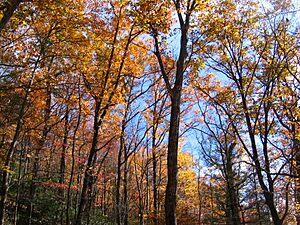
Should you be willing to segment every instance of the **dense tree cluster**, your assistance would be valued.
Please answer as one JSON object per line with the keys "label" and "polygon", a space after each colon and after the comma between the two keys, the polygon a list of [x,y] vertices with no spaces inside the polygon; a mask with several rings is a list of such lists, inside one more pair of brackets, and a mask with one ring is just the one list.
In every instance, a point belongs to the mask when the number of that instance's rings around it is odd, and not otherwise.
{"label": "dense tree cluster", "polygon": [[300,136],[299,105],[300,77],[299,12],[290,1],[180,0],[163,1],[159,0],[47,0],[1,0],[0,5],[0,190],[0,225],[106,224],[129,225],[189,225],[220,224],[232,225],[261,224],[300,224]]}

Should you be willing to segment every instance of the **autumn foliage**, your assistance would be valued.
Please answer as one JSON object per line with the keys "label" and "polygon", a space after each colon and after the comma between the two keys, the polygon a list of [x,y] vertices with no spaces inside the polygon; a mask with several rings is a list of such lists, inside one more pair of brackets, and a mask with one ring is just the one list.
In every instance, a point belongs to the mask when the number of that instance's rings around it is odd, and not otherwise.
{"label": "autumn foliage", "polygon": [[218,224],[234,225],[259,224],[300,224],[300,179],[299,62],[299,6],[289,1],[282,1],[184,0],[165,1],[157,0],[102,0],[51,0],[47,1],[2,0],[0,6],[0,225],[108,224],[125,225],[195,225]]}

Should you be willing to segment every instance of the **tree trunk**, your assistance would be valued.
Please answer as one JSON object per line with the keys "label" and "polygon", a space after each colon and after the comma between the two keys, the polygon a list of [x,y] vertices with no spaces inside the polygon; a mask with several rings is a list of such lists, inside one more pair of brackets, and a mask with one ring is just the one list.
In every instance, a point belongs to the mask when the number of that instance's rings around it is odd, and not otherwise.
{"label": "tree trunk", "polygon": [[236,144],[232,143],[225,149],[226,154],[225,158],[226,158],[225,166],[225,170],[227,187],[227,205],[228,209],[227,211],[229,215],[227,217],[227,224],[230,225],[239,225],[241,224],[240,220],[238,203],[238,199],[236,187],[235,182],[235,174],[233,170],[233,161],[232,163],[233,155],[233,150]]}
{"label": "tree trunk", "polygon": [[121,225],[121,203],[120,199],[121,183],[121,164],[122,156],[122,152],[119,148],[118,158],[117,173],[116,190],[116,219],[117,225]]}
{"label": "tree trunk", "polygon": [[[300,126],[297,124],[293,124],[292,128],[293,136],[293,150],[294,160],[293,160],[295,163],[292,173],[295,174],[295,191],[294,191],[296,207],[296,219],[297,225],[300,225],[300,142],[298,137],[297,136],[297,131],[296,126]],[[298,122],[297,120],[296,118],[296,122]]]}
{"label": "tree trunk", "polygon": [[38,175],[39,165],[40,157],[39,159],[40,153],[46,141],[47,137],[48,134],[50,130],[49,126],[49,122],[51,110],[51,92],[50,85],[51,84],[47,83],[47,92],[46,105],[44,117],[45,124],[42,132],[41,139],[40,139],[37,147],[34,154],[34,159],[32,173],[32,178],[30,182],[29,203],[27,206],[27,224],[31,224],[33,209],[33,201],[35,197],[36,191],[36,184]]}
{"label": "tree trunk", "polygon": [[7,0],[4,4],[4,12],[2,17],[0,21],[0,34],[1,32],[9,21],[15,11],[18,7],[22,0]]}
{"label": "tree trunk", "polygon": [[[81,101],[80,103],[81,97],[79,93],[78,100],[79,98],[79,112],[75,129],[74,129],[72,141],[72,154],[71,152],[72,157],[71,170],[70,177],[68,185],[67,197],[66,214],[66,225],[69,225],[70,223],[70,208],[71,190],[71,186],[73,181],[75,166],[75,156],[76,138],[77,132],[79,128],[81,121]],[[80,88],[79,91],[80,92]]]}
{"label": "tree trunk", "polygon": [[129,209],[128,194],[128,158],[127,153],[125,148],[124,150],[125,157],[124,155],[125,160],[124,165],[124,178],[123,187],[123,191],[124,203],[123,201],[124,206],[124,210],[123,214],[124,218],[124,225],[128,225],[128,213]]}
{"label": "tree trunk", "polygon": [[177,225],[176,216],[176,194],[177,194],[178,154],[179,129],[180,113],[181,95],[182,91],[185,68],[185,60],[187,56],[188,28],[189,29],[190,16],[195,6],[196,2],[194,1],[187,1],[188,8],[185,14],[185,19],[182,15],[182,11],[179,0],[175,4],[181,30],[180,51],[178,59],[176,63],[176,68],[175,81],[173,87],[172,86],[169,78],[169,74],[167,74],[159,47],[158,34],[157,30],[153,29],[153,36],[155,44],[155,54],[157,58],[163,78],[169,94],[171,98],[171,112],[169,134],[168,140],[167,163],[167,177],[168,177],[166,190],[165,203],[165,217],[166,225]]}
{"label": "tree trunk", "polygon": [[158,194],[157,185],[157,161],[155,149],[153,146],[152,151],[153,169],[153,198],[154,216],[154,225],[158,225],[158,197],[157,192]]}
{"label": "tree trunk", "polygon": [[167,163],[168,172],[167,174],[168,178],[166,191],[165,204],[165,213],[166,225],[177,225],[176,216],[176,205],[177,183],[177,178],[178,170],[177,166],[178,162],[178,149],[179,127],[180,103],[181,91],[178,92],[173,92],[171,109],[170,127],[169,132],[168,148]]}
{"label": "tree trunk", "polygon": [[99,118],[100,114],[100,106],[101,106],[100,102],[96,101],[95,107],[94,124],[94,130],[92,144],[89,154],[87,163],[84,175],[83,183],[80,200],[78,208],[78,212],[76,220],[75,225],[81,225],[82,223],[83,214],[86,208],[88,202],[88,198],[92,189],[93,180],[94,176],[94,166],[97,153],[97,148],[99,131],[100,123]]}
{"label": "tree trunk", "polygon": [[9,174],[7,170],[8,169],[10,168],[10,164],[15,151],[15,149],[19,140],[23,123],[23,119],[25,112],[26,107],[28,98],[31,91],[31,87],[32,87],[35,76],[35,72],[40,61],[41,55],[44,53],[41,51],[35,63],[34,68],[32,72],[31,77],[28,83],[28,87],[25,91],[25,95],[22,102],[19,113],[13,139],[8,150],[6,154],[4,165],[5,169],[2,172],[2,182],[0,192],[0,225],[4,225],[4,221],[5,207],[7,197],[8,187],[8,182]]}

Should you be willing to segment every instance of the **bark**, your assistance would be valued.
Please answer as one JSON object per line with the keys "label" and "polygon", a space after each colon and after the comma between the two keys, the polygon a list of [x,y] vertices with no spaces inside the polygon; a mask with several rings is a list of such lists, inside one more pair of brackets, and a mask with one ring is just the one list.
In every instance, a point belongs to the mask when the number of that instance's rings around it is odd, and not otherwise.
{"label": "bark", "polygon": [[[69,124],[69,108],[67,104],[66,109],[64,128],[63,143],[61,154],[60,165],[60,175],[59,182],[60,184],[64,184],[65,182],[66,164],[66,153],[68,145]],[[60,193],[62,207],[60,210],[61,219],[60,217],[61,222],[61,225],[63,225],[64,217],[64,212],[66,211],[64,202],[65,198],[65,190],[61,188]]]}
{"label": "bark", "polygon": [[95,107],[94,124],[94,130],[92,143],[88,158],[88,159],[84,175],[83,185],[82,188],[80,200],[78,208],[78,211],[76,220],[75,225],[81,225],[82,223],[83,214],[86,209],[86,208],[88,201],[88,197],[89,197],[92,190],[93,181],[94,177],[94,166],[97,153],[97,149],[98,139],[100,124],[99,118],[100,114],[100,106],[101,106],[100,102],[96,101]]}
{"label": "bark", "polygon": [[200,177],[201,179],[200,174],[200,169],[199,172],[197,180],[197,185],[198,201],[198,225],[202,224],[202,202],[203,204],[201,193],[201,188]]}
{"label": "bark", "polygon": [[[117,173],[116,191],[116,221],[118,225],[122,224],[121,223],[121,205],[120,196],[121,178],[121,164],[122,156],[122,152],[119,148],[118,158]],[[121,142],[120,145],[122,144]]]}
{"label": "bark", "polygon": [[0,34],[3,29],[4,29],[6,25],[9,21],[13,14],[16,10],[20,4],[23,0],[7,0],[2,7],[4,8],[3,16],[0,21]]}
{"label": "bark", "polygon": [[124,210],[123,214],[124,218],[124,225],[128,225],[128,215],[129,207],[128,190],[128,158],[127,153],[125,148],[124,154],[125,152],[124,173],[123,191],[124,201]]}
{"label": "bark", "polygon": [[25,91],[25,95],[21,104],[20,110],[19,112],[13,139],[7,152],[5,158],[4,164],[5,170],[2,171],[2,180],[0,192],[0,225],[4,225],[5,221],[4,223],[5,206],[7,198],[8,186],[9,172],[5,169],[10,169],[10,164],[20,137],[21,132],[26,108],[28,99],[34,80],[36,71],[42,55],[44,53],[41,49],[41,51],[35,63],[34,68],[32,72],[31,77],[28,83],[27,89]]}
{"label": "bark", "polygon": [[42,132],[41,139],[40,139],[34,154],[34,160],[32,172],[32,178],[30,183],[29,202],[28,206],[27,207],[27,224],[31,224],[33,209],[33,201],[35,197],[36,191],[36,185],[38,174],[39,169],[40,153],[46,141],[49,130],[50,132],[49,122],[51,110],[51,92],[50,85],[48,82],[47,86],[47,90],[46,107],[44,117],[44,127]]}
{"label": "bark", "polygon": [[241,223],[240,221],[238,199],[235,181],[235,174],[233,170],[233,161],[232,163],[233,155],[233,149],[235,145],[236,144],[232,144],[226,148],[226,156],[225,169],[227,188],[227,208],[228,206],[227,213],[227,224],[230,225],[240,225]]}
{"label": "bark", "polygon": [[[268,159],[267,139],[264,141],[263,145],[264,161],[265,165],[263,169],[259,158],[259,154],[256,143],[254,131],[252,127],[251,119],[248,108],[247,103],[246,97],[243,90],[243,86],[244,85],[240,84],[241,90],[240,89],[245,118],[252,151],[252,157],[257,175],[259,184],[262,189],[265,202],[269,209],[274,225],[283,225],[283,219],[281,219],[275,205],[274,198],[274,183],[270,175],[270,163]],[[264,170],[267,175],[267,180],[266,182],[263,173]],[[265,123],[267,123],[267,113],[265,110],[265,115],[266,119]],[[267,134],[264,134],[264,138],[266,139]]]}
{"label": "bark", "polygon": [[295,175],[295,191],[294,191],[296,206],[296,219],[297,225],[300,225],[300,142],[298,137],[297,139],[297,131],[296,126],[298,126],[298,121],[296,121],[297,123],[292,126],[293,138],[293,150],[294,160],[295,164],[293,170],[295,171],[293,172]]}
{"label": "bark", "polygon": [[[76,138],[77,132],[79,128],[81,120],[81,101],[80,103],[81,98],[80,94],[79,94],[78,99],[79,99],[79,112],[75,129],[74,130],[72,140],[72,151],[71,156],[72,154],[71,172],[69,181],[68,186],[67,196],[66,215],[66,225],[69,225],[70,223],[70,206],[71,190],[71,186],[73,181],[75,166],[75,156]],[[80,93],[80,89],[79,88],[79,92]],[[79,84],[78,86],[80,87]]]}
{"label": "bark", "polygon": [[0,203],[0,225],[4,225],[5,203],[6,204],[8,188],[8,185],[9,173],[6,169],[8,169],[10,166],[11,161],[21,132],[22,121],[24,112],[25,104],[25,100],[22,107],[21,106],[21,111],[19,115],[18,122],[15,131],[14,137],[9,149],[6,155],[5,162],[4,161],[5,170],[2,170],[2,183],[0,195],[1,196]]}
{"label": "bark", "polygon": [[[262,225],[262,221],[261,210],[259,202],[259,199],[257,191],[255,191],[255,206],[257,214],[258,220],[259,225]],[[257,190],[257,185],[256,176],[254,172],[254,177],[253,182],[254,186],[254,190]]]}
{"label": "bark", "polygon": [[176,216],[176,199],[177,189],[178,159],[178,149],[179,127],[180,105],[181,90],[180,89],[176,92],[173,92],[171,110],[170,126],[169,133],[168,147],[167,164],[167,168],[168,170],[167,175],[168,179],[167,183],[165,203],[165,215],[166,225],[177,225]]}
{"label": "bark", "polygon": [[[117,224],[120,225],[122,224],[123,220],[122,216],[123,212],[123,208],[121,198],[121,190],[122,170],[122,163],[123,165],[122,158],[124,157],[124,162],[126,159],[125,147],[124,138],[126,125],[126,121],[129,108],[129,104],[127,104],[123,120],[122,119],[122,124],[120,138],[120,145],[118,155],[117,170],[117,174],[116,193],[116,216]],[[124,171],[124,175],[125,177],[125,173]]]}
{"label": "bark", "polygon": [[191,14],[194,9],[197,3],[193,0],[191,1],[187,1],[187,9],[185,13],[185,17],[182,16],[182,12],[181,5],[180,1],[174,2],[180,26],[181,30],[180,51],[178,59],[176,63],[176,68],[175,81],[172,88],[169,76],[166,71],[159,46],[158,35],[158,31],[153,28],[153,36],[155,44],[155,54],[157,58],[163,78],[169,94],[171,98],[171,112],[169,134],[168,140],[167,161],[167,183],[165,201],[165,217],[166,225],[177,225],[176,216],[176,207],[177,181],[178,167],[177,169],[178,161],[178,151],[179,129],[180,112],[181,96],[185,69],[185,65],[187,54],[188,32]]}
{"label": "bark", "polygon": [[63,144],[61,153],[60,166],[60,175],[59,182],[60,184],[64,184],[65,183],[65,179],[66,161],[66,153],[68,142],[68,135],[69,131],[68,127],[69,123],[69,108],[70,107],[66,106],[66,110],[64,128]]}
{"label": "bark", "polygon": [[158,225],[158,196],[157,179],[157,159],[156,155],[155,148],[153,148],[152,151],[153,175],[153,199],[154,217],[154,225]]}
{"label": "bark", "polygon": [[[19,204],[20,190],[21,178],[22,164],[22,160],[25,154],[23,153],[26,151],[22,150],[19,157],[18,175],[17,182],[17,188],[16,195],[15,206],[13,222],[14,225],[17,225],[18,221],[18,217],[19,211],[18,213],[19,208]],[[23,146],[21,147],[24,149],[27,147]],[[21,141],[24,143],[24,140]]]}
{"label": "bark", "polygon": [[158,194],[157,181],[157,165],[156,146],[156,133],[157,127],[155,115],[156,113],[156,103],[154,106],[154,116],[153,120],[152,137],[152,161],[153,179],[153,195],[154,221],[154,225],[158,225],[158,199],[157,192]]}

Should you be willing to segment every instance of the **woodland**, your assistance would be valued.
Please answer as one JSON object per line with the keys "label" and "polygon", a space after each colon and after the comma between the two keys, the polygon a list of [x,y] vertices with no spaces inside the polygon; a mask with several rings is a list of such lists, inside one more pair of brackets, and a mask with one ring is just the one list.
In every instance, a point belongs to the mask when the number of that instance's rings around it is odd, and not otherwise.
{"label": "woodland", "polygon": [[300,86],[300,7],[297,1],[280,0],[33,0],[0,0],[0,225],[216,225],[300,225],[300,118],[299,98]]}

